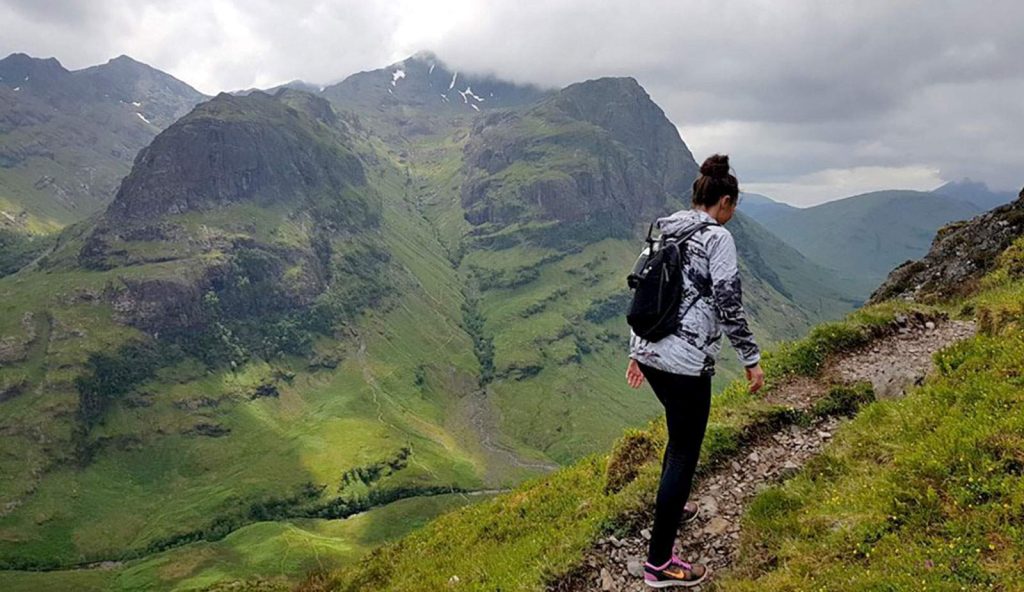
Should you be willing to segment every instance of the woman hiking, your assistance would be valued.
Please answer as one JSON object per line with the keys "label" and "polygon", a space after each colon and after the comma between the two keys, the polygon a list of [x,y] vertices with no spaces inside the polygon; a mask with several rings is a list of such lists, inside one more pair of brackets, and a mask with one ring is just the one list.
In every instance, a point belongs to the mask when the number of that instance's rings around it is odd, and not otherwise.
{"label": "woman hiking", "polygon": [[760,352],[747,323],[742,304],[735,245],[731,233],[722,226],[732,218],[738,204],[739,190],[737,178],[730,173],[729,156],[716,154],[705,160],[693,185],[692,207],[658,219],[655,223],[663,236],[680,235],[702,224],[708,224],[679,245],[683,288],[678,330],[655,342],[640,338],[631,329],[629,361],[626,376],[629,386],[638,389],[646,378],[665,409],[668,435],[644,575],[645,584],[652,587],[691,586],[704,582],[709,572],[708,566],[685,562],[675,555],[673,548],[678,525],[696,519],[698,508],[695,503],[687,503],[709,415],[711,399],[711,381],[724,330],[745,368],[750,391],[755,392],[763,386],[764,376],[759,364]]}

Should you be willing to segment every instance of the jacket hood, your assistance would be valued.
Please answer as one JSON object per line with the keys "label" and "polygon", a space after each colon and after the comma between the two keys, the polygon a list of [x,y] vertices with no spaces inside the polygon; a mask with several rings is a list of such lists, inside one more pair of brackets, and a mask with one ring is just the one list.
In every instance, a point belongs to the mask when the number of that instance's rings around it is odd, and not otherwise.
{"label": "jacket hood", "polygon": [[675,236],[686,232],[701,223],[706,222],[716,223],[713,217],[701,210],[693,209],[682,209],[668,216],[663,217],[656,219],[656,227],[660,230],[662,234]]}

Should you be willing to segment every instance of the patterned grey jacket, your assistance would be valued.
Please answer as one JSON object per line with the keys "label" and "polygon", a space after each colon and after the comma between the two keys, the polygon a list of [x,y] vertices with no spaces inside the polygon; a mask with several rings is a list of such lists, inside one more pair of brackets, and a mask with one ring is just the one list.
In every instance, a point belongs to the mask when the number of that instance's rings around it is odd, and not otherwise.
{"label": "patterned grey jacket", "polygon": [[[724,329],[743,366],[752,366],[760,361],[760,351],[748,326],[743,307],[735,244],[731,233],[722,226],[714,225],[699,230],[679,248],[683,264],[683,296],[679,312],[681,316],[678,330],[656,342],[641,339],[630,329],[630,358],[668,372],[687,375],[714,374],[714,366],[721,347],[721,334]],[[714,218],[702,210],[684,209],[656,220],[656,226],[663,234],[678,235],[703,222],[715,222]]]}

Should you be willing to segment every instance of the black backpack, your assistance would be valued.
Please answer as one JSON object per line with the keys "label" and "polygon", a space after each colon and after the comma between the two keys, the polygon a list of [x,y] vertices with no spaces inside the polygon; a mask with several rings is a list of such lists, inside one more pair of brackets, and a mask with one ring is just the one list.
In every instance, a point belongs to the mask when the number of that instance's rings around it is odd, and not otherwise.
{"label": "black backpack", "polygon": [[652,223],[645,240],[647,245],[641,253],[627,278],[627,285],[634,291],[633,298],[626,319],[636,335],[644,340],[656,342],[675,332],[678,327],[680,315],[679,310],[683,295],[681,276],[682,258],[678,246],[702,228],[716,224],[705,221],[680,236],[662,235],[655,239],[651,239]]}

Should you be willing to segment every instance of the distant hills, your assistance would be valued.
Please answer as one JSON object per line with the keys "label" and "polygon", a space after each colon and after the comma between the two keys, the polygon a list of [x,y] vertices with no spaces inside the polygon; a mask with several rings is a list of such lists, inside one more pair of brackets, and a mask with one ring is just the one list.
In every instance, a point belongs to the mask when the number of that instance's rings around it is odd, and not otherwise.
{"label": "distant hills", "polygon": [[855,297],[865,299],[893,268],[908,260],[920,258],[926,253],[937,230],[948,222],[969,218],[1015,198],[1010,192],[992,192],[985,184],[966,180],[949,183],[931,192],[895,190],[873,192],[832,201],[806,208],[793,207],[756,194],[745,194],[740,208],[786,242],[816,263],[834,271],[851,282]]}
{"label": "distant hills", "polygon": [[1014,201],[1017,197],[1017,192],[1005,191],[992,191],[984,182],[973,181],[967,177],[959,181],[950,182],[932,191],[932,193],[939,194],[969,202],[976,206],[979,212],[986,212],[1000,206]]}
{"label": "distant hills", "polygon": [[0,229],[18,232],[40,233],[53,231],[92,214],[108,204],[121,178],[127,173],[138,150],[150,142],[155,135],[206,97],[186,84],[162,72],[122,55],[102,65],[75,71],[66,70],[55,58],[40,59],[17,53],[0,60]]}

